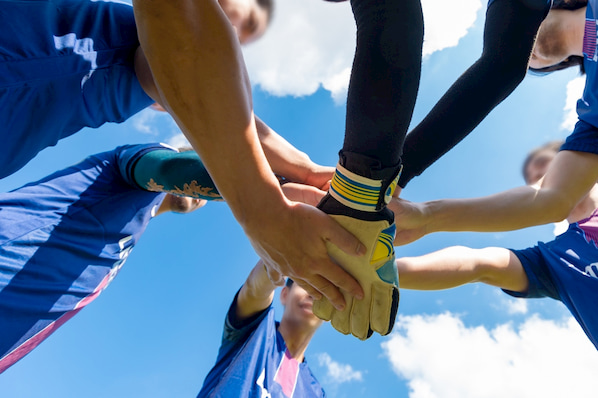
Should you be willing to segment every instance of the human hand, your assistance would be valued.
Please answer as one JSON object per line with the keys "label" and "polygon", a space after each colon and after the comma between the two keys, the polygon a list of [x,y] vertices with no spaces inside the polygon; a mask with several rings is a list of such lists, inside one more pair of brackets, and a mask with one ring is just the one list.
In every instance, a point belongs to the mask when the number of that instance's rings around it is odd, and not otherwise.
{"label": "human hand", "polygon": [[313,163],[310,169],[303,182],[305,184],[311,185],[324,191],[328,191],[330,183],[335,171],[335,167],[323,166]]}
{"label": "human hand", "polygon": [[325,196],[326,192],[313,186],[304,184],[292,183],[287,183],[282,186],[283,192],[288,199],[292,201],[300,202],[315,206],[319,203],[321,199]]}
{"label": "human hand", "polygon": [[402,199],[393,197],[387,207],[393,211],[395,217],[396,233],[394,241],[394,246],[401,246],[416,241],[427,234],[427,218],[424,205],[420,203],[415,203]]}
{"label": "human hand", "polygon": [[326,246],[326,241],[334,245],[347,254],[353,256],[363,256],[366,250],[361,242],[327,215],[317,208],[301,203],[287,201],[287,206],[280,208],[265,208],[262,214],[245,224],[244,228],[254,248],[266,265],[270,279],[276,284],[286,275],[304,289],[315,299],[326,297],[336,309],[342,310],[346,304],[340,289],[359,299],[363,297],[363,290],[356,280],[330,259]]}

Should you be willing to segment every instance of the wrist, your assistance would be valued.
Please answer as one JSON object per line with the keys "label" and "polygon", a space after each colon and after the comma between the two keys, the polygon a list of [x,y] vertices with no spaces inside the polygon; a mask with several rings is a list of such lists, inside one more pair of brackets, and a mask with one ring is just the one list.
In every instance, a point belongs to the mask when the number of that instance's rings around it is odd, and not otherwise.
{"label": "wrist", "polygon": [[283,219],[285,213],[288,209],[291,203],[284,194],[276,178],[272,176],[274,180],[275,184],[269,182],[262,187],[258,191],[253,191],[245,195],[239,214],[235,216],[240,224],[249,236],[253,236],[254,234],[258,233],[269,225],[276,225],[279,227]]}
{"label": "wrist", "polygon": [[442,226],[444,223],[444,219],[446,215],[443,212],[443,201],[437,200],[421,203],[418,206],[418,211],[420,212],[420,216],[422,220],[422,226],[424,234],[425,235],[435,232],[443,231]]}

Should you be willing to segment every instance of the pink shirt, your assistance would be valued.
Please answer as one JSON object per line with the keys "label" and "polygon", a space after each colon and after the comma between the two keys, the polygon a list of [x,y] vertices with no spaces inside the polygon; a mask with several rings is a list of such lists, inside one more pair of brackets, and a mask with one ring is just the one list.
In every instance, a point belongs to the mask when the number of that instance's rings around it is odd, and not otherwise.
{"label": "pink shirt", "polygon": [[587,218],[579,221],[578,224],[579,226],[584,232],[588,241],[592,241],[594,244],[598,245],[598,208]]}

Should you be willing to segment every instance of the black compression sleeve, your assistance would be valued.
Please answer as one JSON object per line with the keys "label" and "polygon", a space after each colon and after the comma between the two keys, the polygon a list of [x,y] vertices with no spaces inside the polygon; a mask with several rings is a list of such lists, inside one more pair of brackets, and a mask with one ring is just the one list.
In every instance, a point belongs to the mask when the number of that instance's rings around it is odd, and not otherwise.
{"label": "black compression sleeve", "polygon": [[484,35],[484,46],[481,58],[458,79],[424,119],[406,138],[403,155],[404,168],[399,184],[403,188],[415,176],[419,175],[429,166],[463,139],[485,118],[488,113],[512,92],[525,77],[528,62],[538,28],[548,12],[547,0],[496,0],[488,7]]}
{"label": "black compression sleeve", "polygon": [[347,103],[346,131],[343,150],[371,157],[380,161],[383,167],[395,166],[399,162],[404,139],[410,122],[417,93],[421,69],[421,57],[423,38],[423,17],[419,0],[352,0],[351,3],[357,26],[357,46],[352,70]]}

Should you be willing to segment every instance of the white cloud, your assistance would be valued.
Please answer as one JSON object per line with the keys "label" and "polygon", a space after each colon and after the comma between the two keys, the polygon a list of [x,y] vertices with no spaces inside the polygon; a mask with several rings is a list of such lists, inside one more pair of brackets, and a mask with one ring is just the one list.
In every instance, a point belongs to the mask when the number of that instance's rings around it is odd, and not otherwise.
{"label": "white cloud", "polygon": [[328,353],[323,353],[318,355],[319,365],[327,368],[326,379],[335,384],[339,384],[348,382],[353,381],[363,381],[362,373],[359,371],[355,371],[350,365],[346,364],[341,364],[331,359]]}
{"label": "white cloud", "polygon": [[156,136],[160,133],[156,127],[156,123],[159,118],[163,117],[163,113],[153,110],[148,107],[135,115],[131,118],[131,122],[136,130],[144,134],[153,135],[151,136]]}
{"label": "white cloud", "polygon": [[408,382],[411,398],[441,398],[540,397],[596,397],[595,376],[598,372],[598,354],[574,319],[570,318],[562,322],[541,319],[533,315],[516,328],[511,324],[503,324],[489,330],[482,326],[467,327],[458,316],[448,313],[430,316],[410,316],[400,317],[396,330],[382,346],[396,374]]}
{"label": "white cloud", "polygon": [[481,0],[460,0],[458,7],[453,2],[442,0],[422,0],[422,7],[424,15],[425,25],[425,33],[423,51],[423,55],[425,56],[444,49],[457,46],[459,40],[467,35],[468,31],[474,24],[477,18],[477,15],[482,6]]}
{"label": "white cloud", "polygon": [[567,90],[566,101],[564,109],[565,114],[564,119],[561,125],[561,128],[569,132],[572,131],[578,119],[576,108],[577,100],[582,97],[583,91],[585,84],[585,76],[580,76],[570,81],[567,85]]}
{"label": "white cloud", "polygon": [[505,308],[509,314],[525,314],[529,311],[528,310],[527,300],[523,299],[504,299]]}
{"label": "white cloud", "polygon": [[179,132],[171,137],[167,140],[166,139],[166,144],[167,144],[175,148],[178,148],[191,146],[189,142],[183,133]]}
{"label": "white cloud", "polygon": [[568,220],[564,220],[562,221],[557,223],[553,223],[553,234],[556,236],[560,235],[568,230],[569,224]]}
{"label": "white cloud", "polygon": [[[323,87],[330,92],[335,102],[340,103],[345,101],[355,45],[355,24],[349,2],[339,3],[332,3],[319,0],[303,0],[299,1],[279,0],[276,4],[275,16],[271,26],[263,39],[245,49],[245,60],[253,83],[261,86],[265,91],[278,96],[303,96],[313,94],[319,87]],[[426,22],[424,44],[424,54],[428,55],[445,48],[455,46],[474,23],[482,3],[480,0],[460,0],[458,7],[444,0],[423,0],[424,18]]]}
{"label": "white cloud", "polygon": [[513,297],[505,294],[502,290],[498,289],[494,289],[493,291],[496,298],[490,305],[497,310],[505,312],[511,315],[523,315],[528,313],[528,304],[529,300],[518,298]]}

